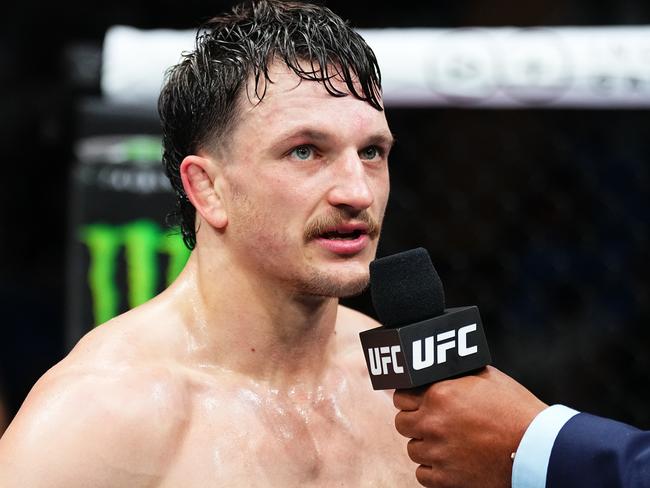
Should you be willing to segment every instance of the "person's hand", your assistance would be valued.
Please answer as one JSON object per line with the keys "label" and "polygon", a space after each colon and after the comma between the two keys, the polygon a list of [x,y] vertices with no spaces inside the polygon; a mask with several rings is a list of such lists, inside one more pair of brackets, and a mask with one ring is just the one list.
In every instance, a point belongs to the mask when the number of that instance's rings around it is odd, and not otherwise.
{"label": "person's hand", "polygon": [[445,488],[509,488],[511,484],[512,464],[511,454],[515,452],[524,433],[536,415],[547,406],[521,385],[495,368],[489,366],[476,374],[443,381],[412,390],[397,390],[394,395],[394,406],[400,410],[395,417],[396,428],[401,435],[411,439],[407,447],[409,457],[419,465],[416,469],[417,480],[426,487]]}

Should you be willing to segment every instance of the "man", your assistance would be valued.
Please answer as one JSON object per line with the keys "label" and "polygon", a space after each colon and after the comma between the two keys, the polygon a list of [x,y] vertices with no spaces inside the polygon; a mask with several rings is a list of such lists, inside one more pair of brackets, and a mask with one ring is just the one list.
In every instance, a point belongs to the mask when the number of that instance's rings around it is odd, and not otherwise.
{"label": "man", "polygon": [[440,382],[420,389],[397,391],[394,396],[394,404],[400,411],[394,420],[398,431],[411,439],[408,444],[409,457],[417,463],[416,476],[422,485],[430,487],[461,488],[613,488],[650,488],[650,434],[621,423],[575,411],[560,405],[548,407],[517,382],[494,368],[488,367],[477,374]]}
{"label": "man", "polygon": [[359,36],[326,8],[267,0],[235,9],[231,14],[211,20],[197,38],[197,48],[172,70],[160,98],[166,169],[179,198],[184,240],[194,249],[183,272],[171,287],[149,302],[95,329],[80,341],[69,356],[38,381],[0,443],[0,485],[4,487],[102,487],[311,486],[388,487],[417,485],[402,439],[394,430],[392,398],[371,391],[357,332],[378,325],[360,313],[338,306],[338,298],[362,291],[368,282],[368,264],[373,258],[389,192],[387,158],[393,140],[381,107],[379,71],[373,53]]}

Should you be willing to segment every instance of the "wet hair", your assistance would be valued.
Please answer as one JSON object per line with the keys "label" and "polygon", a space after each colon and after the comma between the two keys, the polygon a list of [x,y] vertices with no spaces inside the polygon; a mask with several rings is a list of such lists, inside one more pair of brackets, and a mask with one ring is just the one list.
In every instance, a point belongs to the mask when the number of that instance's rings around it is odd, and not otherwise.
{"label": "wet hair", "polygon": [[273,82],[269,75],[269,65],[280,60],[300,78],[322,83],[329,94],[335,97],[348,96],[332,81],[339,80],[344,82],[350,94],[381,111],[381,75],[374,53],[358,33],[329,9],[318,5],[272,0],[256,0],[235,7],[227,14],[210,19],[198,29],[194,51],[183,53],[183,60],[168,70],[158,103],[163,135],[163,166],[177,197],[177,209],[170,216],[175,223],[180,223],[183,240],[190,250],[196,246],[195,209],[185,194],[180,175],[180,164],[185,156],[220,146],[231,130],[237,115],[238,101],[244,89],[260,102],[264,97],[268,84]]}

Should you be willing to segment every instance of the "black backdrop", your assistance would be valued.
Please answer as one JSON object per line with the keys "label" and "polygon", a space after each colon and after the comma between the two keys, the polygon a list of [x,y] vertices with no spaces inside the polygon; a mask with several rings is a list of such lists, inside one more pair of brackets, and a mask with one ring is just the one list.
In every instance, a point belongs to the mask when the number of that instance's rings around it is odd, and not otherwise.
{"label": "black backdrop", "polygon": [[[392,192],[380,254],[386,254],[416,246],[427,246],[445,284],[449,305],[478,304],[481,310],[496,365],[525,383],[546,402],[560,402],[650,428],[648,307],[650,280],[648,258],[649,210],[648,206],[650,119],[648,111],[527,110],[509,111],[436,109],[389,109],[389,122],[399,141],[391,161]],[[15,412],[37,378],[64,355],[65,252],[68,201],[73,142],[81,130],[76,108],[80,97],[99,93],[91,73],[71,72],[70,53],[85,49],[94,53],[109,25],[125,24],[143,28],[164,27],[189,28],[236,2],[162,2],[142,1],[70,4],[28,0],[7,5],[0,19],[0,136],[2,169],[0,197],[3,218],[0,242],[0,375],[10,412]],[[454,0],[434,2],[353,2],[338,0],[325,3],[358,27],[418,26],[439,27],[520,25],[613,25],[650,23],[650,4],[642,0],[591,2],[585,0],[510,2],[503,0]],[[372,314],[366,295],[346,301],[351,305]]]}

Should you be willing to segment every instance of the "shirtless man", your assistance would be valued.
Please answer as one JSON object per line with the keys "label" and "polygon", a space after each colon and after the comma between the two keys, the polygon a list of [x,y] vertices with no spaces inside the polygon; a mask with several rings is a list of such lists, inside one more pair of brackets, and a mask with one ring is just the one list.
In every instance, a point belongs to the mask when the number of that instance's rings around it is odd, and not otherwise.
{"label": "shirtless man", "polygon": [[397,487],[418,485],[401,436],[395,431],[392,395],[371,390],[357,332],[379,325],[370,318],[339,305],[337,298],[357,293],[367,287],[369,262],[373,259],[389,191],[387,159],[393,140],[381,107],[378,67],[370,49],[347,25],[325,8],[268,0],[209,22],[194,51],[170,73],[160,100],[165,149],[164,162],[180,201],[184,240],[194,249],[184,270],[173,285],[151,301],[116,318],[87,334],[67,357],[39,379],[0,443],[0,484],[3,488],[148,487]]}

